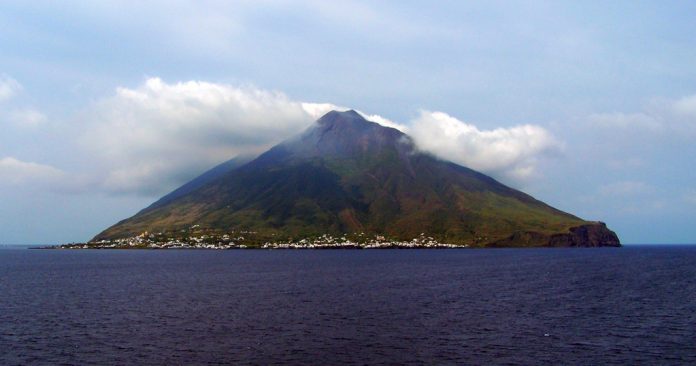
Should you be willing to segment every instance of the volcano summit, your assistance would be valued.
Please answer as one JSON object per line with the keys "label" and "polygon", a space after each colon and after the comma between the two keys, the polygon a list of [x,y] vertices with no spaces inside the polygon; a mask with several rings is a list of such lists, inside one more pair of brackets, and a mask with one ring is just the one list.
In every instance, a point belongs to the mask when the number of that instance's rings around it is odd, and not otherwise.
{"label": "volcano summit", "polygon": [[344,112],[331,111],[322,117],[302,134],[279,144],[251,161],[230,161],[215,168],[174,191],[133,216],[114,225],[96,236],[93,241],[109,241],[141,235],[170,237],[194,227],[229,237],[228,233],[253,233],[269,240],[290,242],[330,236],[344,236],[359,233],[364,237],[379,237],[385,240],[406,241],[424,235],[438,242],[474,247],[547,246],[620,246],[618,237],[601,222],[590,222],[556,209],[526,194],[506,186],[483,174],[419,151],[409,136],[397,130],[371,122],[352,110]]}

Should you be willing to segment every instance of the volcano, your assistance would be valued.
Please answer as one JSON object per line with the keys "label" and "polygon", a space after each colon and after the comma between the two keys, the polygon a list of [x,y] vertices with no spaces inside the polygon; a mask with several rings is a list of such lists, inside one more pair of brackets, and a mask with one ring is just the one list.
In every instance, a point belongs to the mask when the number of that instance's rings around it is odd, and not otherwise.
{"label": "volcano", "polygon": [[619,246],[619,238],[603,223],[584,220],[554,208],[520,191],[511,188],[486,175],[418,150],[411,138],[398,130],[370,122],[354,111],[330,111],[301,134],[279,144],[254,159],[234,159],[215,168],[174,191],[131,217],[116,224],[97,235],[93,240],[109,240],[134,236],[146,232],[175,232],[195,225],[224,232],[244,230],[294,238],[361,233],[384,236],[398,240],[409,240],[423,233],[442,242],[476,247],[547,246]]}

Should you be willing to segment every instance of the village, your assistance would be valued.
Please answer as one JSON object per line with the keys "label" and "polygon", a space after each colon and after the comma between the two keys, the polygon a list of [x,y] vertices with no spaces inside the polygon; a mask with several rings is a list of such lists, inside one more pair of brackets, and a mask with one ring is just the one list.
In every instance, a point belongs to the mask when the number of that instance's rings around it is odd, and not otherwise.
{"label": "village", "polygon": [[392,240],[380,235],[369,236],[364,233],[356,233],[337,237],[327,234],[316,237],[296,240],[275,238],[275,234],[265,236],[253,231],[242,231],[227,233],[222,233],[201,229],[197,224],[186,230],[182,230],[174,235],[170,233],[152,233],[144,232],[137,236],[108,240],[101,240],[84,243],[76,243],[64,244],[52,247],[56,249],[204,249],[217,250],[240,249],[367,249],[414,248],[465,248],[469,245],[460,245],[441,243],[423,233],[409,241]]}

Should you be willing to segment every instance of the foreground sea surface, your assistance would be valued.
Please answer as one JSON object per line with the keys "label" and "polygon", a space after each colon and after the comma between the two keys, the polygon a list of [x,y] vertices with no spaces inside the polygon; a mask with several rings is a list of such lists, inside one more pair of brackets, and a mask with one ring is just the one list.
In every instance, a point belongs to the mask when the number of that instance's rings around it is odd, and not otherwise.
{"label": "foreground sea surface", "polygon": [[609,249],[383,250],[255,250],[215,251],[175,250],[0,250],[0,365],[53,364],[106,365],[281,364],[696,364],[696,246],[631,246]]}

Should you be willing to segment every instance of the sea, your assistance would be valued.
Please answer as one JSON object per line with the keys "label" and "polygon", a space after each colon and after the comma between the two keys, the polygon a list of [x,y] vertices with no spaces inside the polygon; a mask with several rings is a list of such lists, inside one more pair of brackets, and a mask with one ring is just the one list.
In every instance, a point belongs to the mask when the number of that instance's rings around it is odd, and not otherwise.
{"label": "sea", "polygon": [[626,246],[622,248],[569,249],[383,250],[36,250],[16,247],[0,250],[0,365],[485,365],[696,365],[696,246]]}

